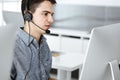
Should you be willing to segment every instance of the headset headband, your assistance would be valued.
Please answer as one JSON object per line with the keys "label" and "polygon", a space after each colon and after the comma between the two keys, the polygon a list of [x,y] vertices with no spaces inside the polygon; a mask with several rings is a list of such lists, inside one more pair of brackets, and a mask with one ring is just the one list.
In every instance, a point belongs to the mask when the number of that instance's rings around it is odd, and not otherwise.
{"label": "headset headband", "polygon": [[33,17],[31,13],[27,10],[29,10],[29,2],[28,1],[30,0],[26,0],[26,1],[25,5],[26,3],[25,8],[24,20],[27,21],[31,21]]}
{"label": "headset headband", "polygon": [[25,7],[25,11],[28,11],[29,9],[29,5],[28,1],[30,0],[26,0]]}

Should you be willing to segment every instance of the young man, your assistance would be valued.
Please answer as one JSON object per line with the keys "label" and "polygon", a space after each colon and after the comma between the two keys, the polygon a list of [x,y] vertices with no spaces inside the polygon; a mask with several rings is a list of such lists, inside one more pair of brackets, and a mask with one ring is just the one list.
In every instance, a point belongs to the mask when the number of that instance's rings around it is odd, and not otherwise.
{"label": "young man", "polygon": [[46,41],[46,39],[43,35],[45,32],[49,33],[48,28],[49,30],[50,26],[53,22],[53,12],[54,14],[53,7],[55,3],[56,5],[56,1],[54,0],[22,0],[21,9],[22,7],[22,12],[24,19],[24,27],[22,27],[20,28],[16,37],[16,39],[14,51],[14,55],[13,62],[11,70],[11,74],[10,76],[11,80],[51,80],[50,78],[50,74],[52,59],[50,51],[48,45]]}

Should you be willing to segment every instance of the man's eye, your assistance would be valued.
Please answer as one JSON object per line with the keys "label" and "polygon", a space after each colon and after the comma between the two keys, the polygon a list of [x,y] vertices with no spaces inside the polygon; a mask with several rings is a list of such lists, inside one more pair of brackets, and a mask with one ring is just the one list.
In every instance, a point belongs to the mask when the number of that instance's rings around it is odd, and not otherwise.
{"label": "man's eye", "polygon": [[46,16],[49,14],[47,13],[43,14]]}
{"label": "man's eye", "polygon": [[51,16],[54,16],[54,14],[51,14]]}

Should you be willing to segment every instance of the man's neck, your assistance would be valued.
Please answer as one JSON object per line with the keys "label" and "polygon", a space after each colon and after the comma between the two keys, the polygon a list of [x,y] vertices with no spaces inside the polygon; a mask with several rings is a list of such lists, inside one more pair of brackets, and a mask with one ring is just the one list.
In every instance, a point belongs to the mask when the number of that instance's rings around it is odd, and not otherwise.
{"label": "man's neck", "polygon": [[[36,29],[37,28],[29,23],[29,25],[28,25],[28,22],[26,22],[26,24],[24,25],[24,31],[31,35],[33,37],[37,40],[38,44],[40,41],[42,33],[40,33],[40,31]],[[29,26],[30,25],[30,26]]]}

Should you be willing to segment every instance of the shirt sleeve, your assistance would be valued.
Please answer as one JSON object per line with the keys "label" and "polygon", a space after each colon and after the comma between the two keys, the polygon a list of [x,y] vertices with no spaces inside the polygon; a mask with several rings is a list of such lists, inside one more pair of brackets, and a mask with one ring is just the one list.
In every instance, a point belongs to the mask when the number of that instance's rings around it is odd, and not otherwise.
{"label": "shirt sleeve", "polygon": [[10,73],[10,80],[16,80],[17,73],[16,70],[14,63],[12,63],[12,65]]}

